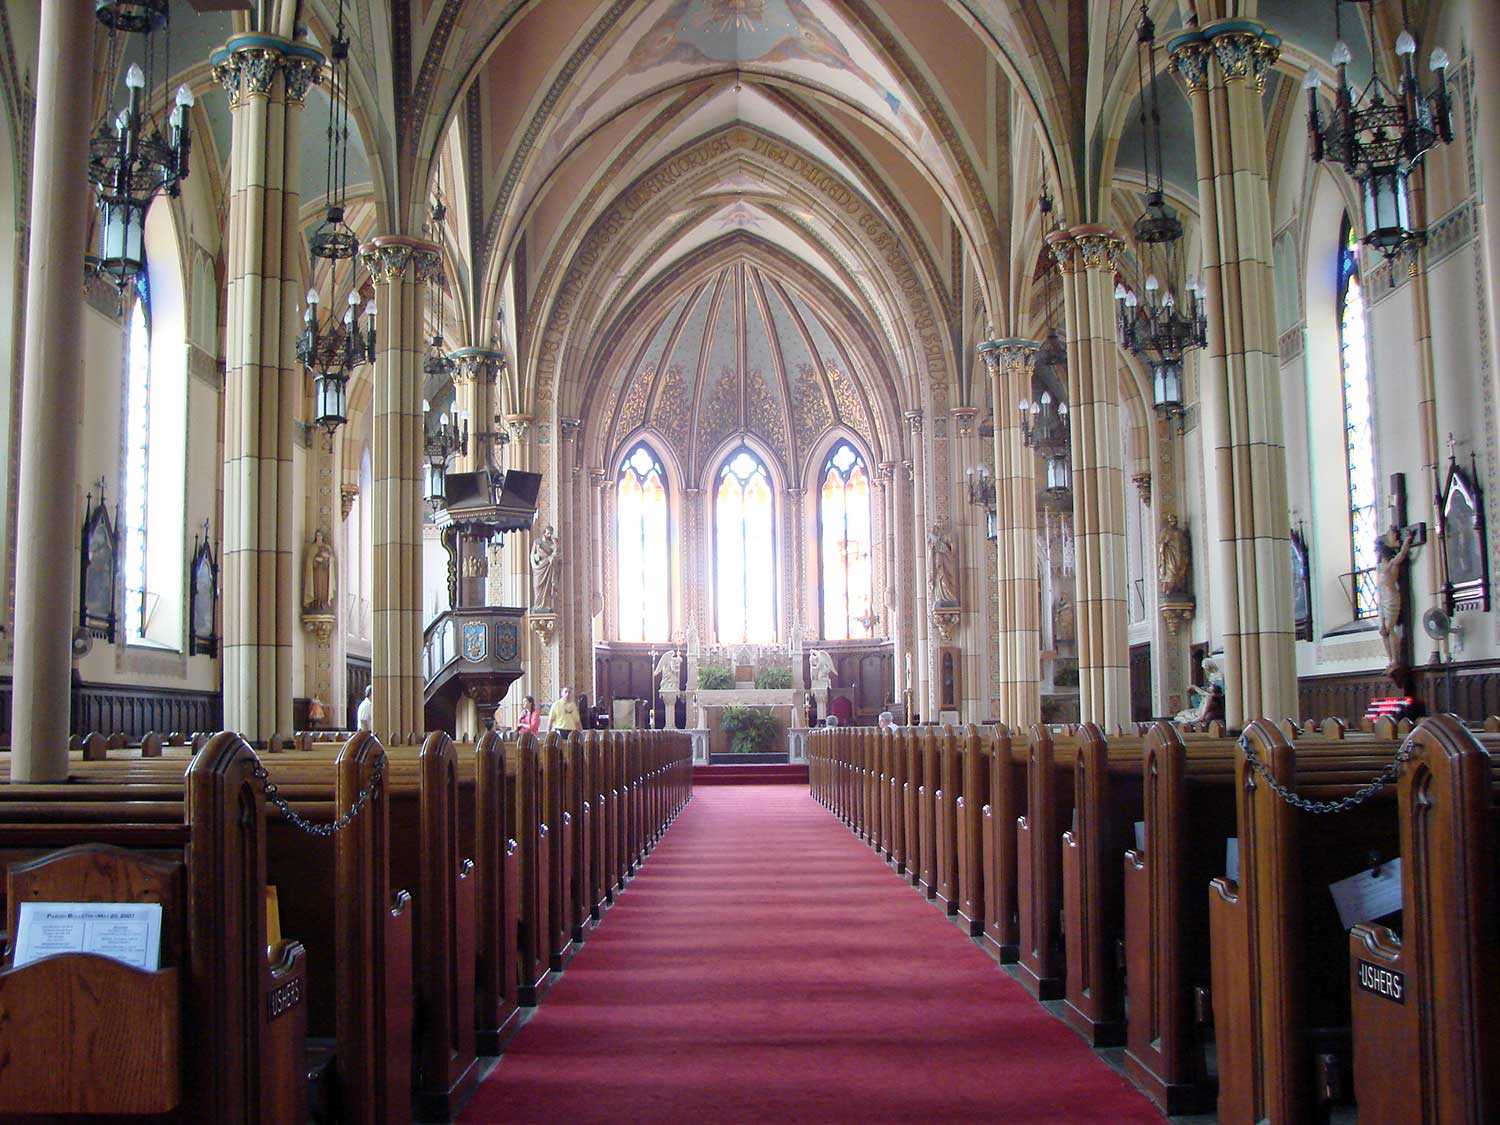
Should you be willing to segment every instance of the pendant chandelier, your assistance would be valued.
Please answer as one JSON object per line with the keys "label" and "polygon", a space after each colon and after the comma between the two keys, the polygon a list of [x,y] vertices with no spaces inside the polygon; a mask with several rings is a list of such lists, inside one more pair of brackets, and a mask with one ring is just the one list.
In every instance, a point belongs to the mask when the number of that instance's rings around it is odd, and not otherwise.
{"label": "pendant chandelier", "polygon": [[[435,321],[434,330],[423,365],[424,374],[430,378],[451,378],[455,369],[455,362],[447,353],[443,334],[445,315],[445,287],[441,268],[433,271],[428,283],[430,287],[429,308],[435,309]],[[441,196],[436,196],[431,206],[427,228],[428,237],[437,245],[441,245],[442,225],[446,216],[446,207]]]}
{"label": "pendant chandelier", "polygon": [[1445,76],[1450,59],[1440,46],[1432,51],[1428,62],[1436,81],[1430,93],[1421,89],[1416,70],[1417,42],[1408,27],[1407,2],[1402,0],[1402,29],[1393,46],[1401,66],[1400,91],[1388,87],[1375,69],[1364,88],[1356,91],[1347,74],[1353,56],[1342,35],[1341,12],[1344,4],[1365,4],[1369,37],[1372,49],[1376,42],[1372,0],[1333,0],[1337,41],[1330,59],[1338,73],[1332,113],[1325,116],[1319,102],[1320,75],[1309,69],[1303,84],[1308,93],[1308,121],[1312,160],[1338,164],[1360,185],[1366,234],[1363,240],[1390,260],[1426,237],[1412,226],[1408,178],[1431,147],[1452,142],[1452,106]]}
{"label": "pendant chandelier", "polygon": [[[1066,349],[1059,330],[1060,319],[1058,312],[1061,302],[1056,289],[1056,268],[1051,268],[1049,259],[1049,267],[1045,270],[1044,289],[1045,308],[1044,313],[1045,329],[1035,363],[1036,368],[1059,366],[1066,363]],[[1053,217],[1055,202],[1048,185],[1044,171],[1038,201],[1044,236],[1057,228],[1059,223]]]}
{"label": "pendant chandelier", "polygon": [[314,399],[313,424],[324,430],[331,444],[336,429],[347,421],[347,386],[355,367],[374,362],[376,334],[373,300],[365,304],[355,281],[355,257],[359,241],[345,219],[349,130],[348,89],[349,46],[341,0],[330,56],[329,76],[330,112],[326,174],[326,207],[324,217],[308,239],[312,259],[330,263],[330,277],[336,282],[339,262],[348,261],[348,304],[341,317],[334,311],[321,320],[317,289],[308,290],[304,327],[296,346],[298,357],[313,378]]}
{"label": "pendant chandelier", "polygon": [[1122,345],[1148,365],[1152,371],[1153,405],[1158,414],[1168,417],[1183,415],[1183,363],[1187,351],[1205,346],[1207,324],[1201,288],[1196,279],[1189,277],[1183,287],[1186,299],[1180,301],[1172,285],[1183,274],[1182,249],[1184,230],[1181,220],[1165,198],[1160,96],[1157,74],[1154,24],[1142,0],[1136,38],[1137,67],[1141,93],[1139,120],[1142,137],[1143,174],[1145,179],[1144,210],[1132,226],[1144,279],[1144,300],[1122,282],[1115,285],[1118,336]]}
{"label": "pendant chandelier", "polygon": [[167,0],[95,0],[95,15],[109,30],[108,74],[117,75],[126,51],[120,36],[139,35],[146,66],[132,60],[124,73],[127,103],[113,119],[101,123],[89,143],[89,176],[95,190],[99,221],[98,253],[86,259],[86,268],[108,279],[121,294],[144,269],[144,229],[147,210],[159,191],[175,198],[188,175],[191,140],[189,114],[195,98],[186,86],[180,86],[170,110],[164,90],[161,105],[154,110],[149,101],[157,86],[157,32],[163,32],[163,68],[170,74],[170,24]]}
{"label": "pendant chandelier", "polygon": [[425,499],[430,509],[436,511],[446,506],[446,479],[449,462],[454,455],[467,455],[469,434],[467,419],[461,422],[456,410],[450,419],[440,415],[437,427],[426,431],[424,439],[424,452],[426,463]]}

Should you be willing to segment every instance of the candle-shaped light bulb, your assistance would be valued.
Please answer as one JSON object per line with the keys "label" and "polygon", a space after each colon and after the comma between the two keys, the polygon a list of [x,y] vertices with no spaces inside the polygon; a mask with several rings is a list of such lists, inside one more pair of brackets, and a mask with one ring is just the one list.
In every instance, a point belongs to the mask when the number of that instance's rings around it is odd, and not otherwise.
{"label": "candle-shaped light bulb", "polygon": [[1156,276],[1153,274],[1148,276],[1145,283],[1145,288],[1148,293],[1154,294],[1160,289],[1160,283]]}
{"label": "candle-shaped light bulb", "polygon": [[1352,60],[1352,53],[1347,43],[1340,39],[1335,45],[1331,55],[1331,62],[1338,67],[1347,66]]}
{"label": "candle-shaped light bulb", "polygon": [[1304,77],[1302,84],[1303,89],[1309,91],[1315,91],[1321,87],[1322,81],[1320,73],[1315,69],[1310,68]]}
{"label": "candle-shaped light bulb", "polygon": [[187,85],[180,85],[176,93],[175,102],[177,106],[185,108],[191,108],[195,103],[194,95]]}
{"label": "candle-shaped light bulb", "polygon": [[1403,28],[1396,39],[1394,50],[1398,57],[1408,57],[1415,54],[1417,47],[1416,41],[1407,29]]}
{"label": "candle-shaped light bulb", "polygon": [[142,90],[145,85],[145,74],[139,64],[133,62],[128,69],[125,79],[125,84],[129,90]]}
{"label": "candle-shaped light bulb", "polygon": [[1429,62],[1429,66],[1432,71],[1440,74],[1446,70],[1450,63],[1449,57],[1444,49],[1440,46],[1433,49],[1430,56]]}

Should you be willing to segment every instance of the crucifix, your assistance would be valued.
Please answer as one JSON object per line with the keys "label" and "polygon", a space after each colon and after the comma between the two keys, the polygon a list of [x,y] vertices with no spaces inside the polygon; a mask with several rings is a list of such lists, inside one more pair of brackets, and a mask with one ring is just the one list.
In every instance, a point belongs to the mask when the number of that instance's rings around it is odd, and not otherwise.
{"label": "crucifix", "polygon": [[1406,622],[1410,601],[1409,560],[1411,549],[1426,544],[1427,528],[1425,523],[1408,524],[1404,474],[1398,473],[1391,476],[1388,503],[1390,526],[1377,540],[1375,575],[1379,632],[1388,660],[1386,672],[1398,689],[1406,693],[1410,662],[1408,650],[1410,631]]}

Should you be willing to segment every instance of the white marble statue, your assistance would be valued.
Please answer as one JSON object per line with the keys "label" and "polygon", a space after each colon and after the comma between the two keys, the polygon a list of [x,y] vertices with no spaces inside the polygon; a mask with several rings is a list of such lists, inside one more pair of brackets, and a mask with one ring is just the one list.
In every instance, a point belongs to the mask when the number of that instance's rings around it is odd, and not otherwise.
{"label": "white marble statue", "polygon": [[678,690],[682,660],[681,654],[674,648],[664,652],[658,660],[654,670],[655,675],[660,678],[660,689],[665,692]]}
{"label": "white marble statue", "polygon": [[560,551],[553,526],[548,525],[544,530],[542,536],[533,541],[530,553],[533,587],[533,605],[539,609],[554,609],[559,579]]}
{"label": "white marble statue", "polygon": [[826,650],[812,650],[809,654],[809,666],[811,682],[814,689],[827,689],[832,683],[835,673],[835,666],[832,658]]}

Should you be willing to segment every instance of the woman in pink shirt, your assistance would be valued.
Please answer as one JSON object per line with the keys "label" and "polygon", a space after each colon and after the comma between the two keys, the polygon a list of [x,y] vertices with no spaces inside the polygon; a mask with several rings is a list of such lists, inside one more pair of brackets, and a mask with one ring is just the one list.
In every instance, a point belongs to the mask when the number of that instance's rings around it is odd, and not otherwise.
{"label": "woman in pink shirt", "polygon": [[525,705],[517,725],[517,730],[538,734],[541,720],[541,715],[533,696],[527,695],[525,699]]}

